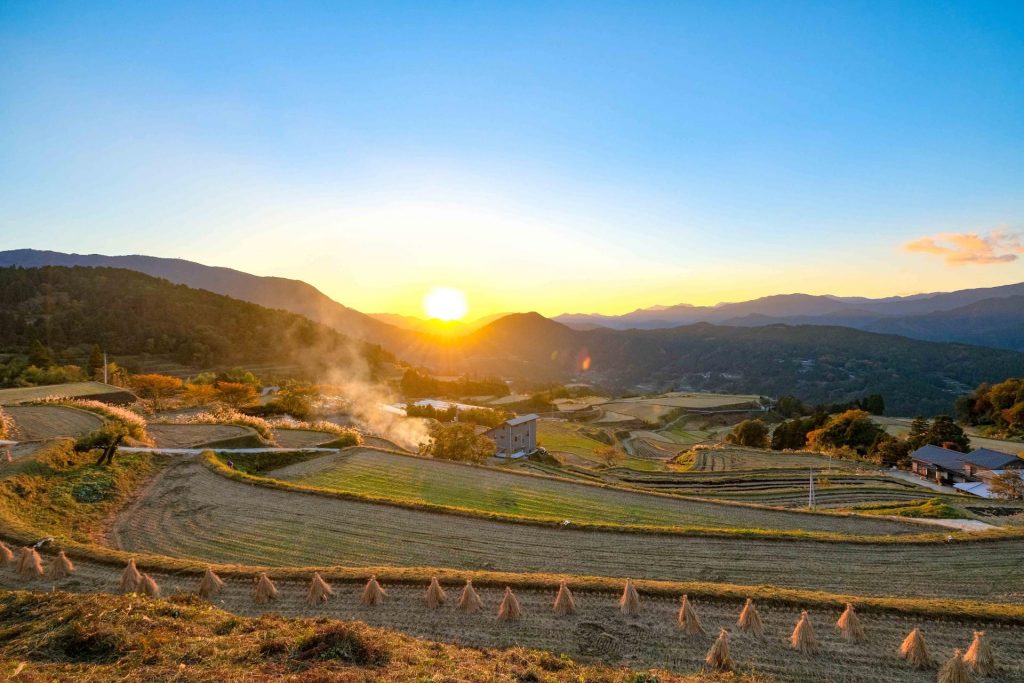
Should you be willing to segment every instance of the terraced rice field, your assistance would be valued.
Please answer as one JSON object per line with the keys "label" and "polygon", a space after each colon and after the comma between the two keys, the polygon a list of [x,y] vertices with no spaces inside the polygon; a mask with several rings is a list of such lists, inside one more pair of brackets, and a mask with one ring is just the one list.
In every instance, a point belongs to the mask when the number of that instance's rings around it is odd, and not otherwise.
{"label": "terraced rice field", "polygon": [[99,382],[77,382],[61,384],[0,389],[0,405],[8,405],[41,400],[53,396],[57,396],[65,398],[98,398],[104,396],[120,395],[127,399],[134,398],[126,390]]}
{"label": "terraced rice field", "polygon": [[915,526],[887,523],[877,526],[862,518],[839,518],[788,513],[738,506],[729,506],[607,489],[487,468],[390,453],[366,448],[350,448],[339,454],[324,456],[269,472],[270,477],[334,490],[506,514],[581,522],[597,522],[670,526],[748,527],[842,531],[871,534],[909,533],[921,530]]}
{"label": "terraced rice field", "polygon": [[14,420],[16,427],[15,439],[24,441],[41,440],[64,437],[77,437],[95,430],[103,424],[103,419],[97,415],[88,411],[70,407],[50,405],[38,406],[8,406],[3,409]]}
{"label": "terraced rice field", "polygon": [[[538,445],[555,454],[566,454],[570,456],[567,460],[571,464],[587,467],[605,466],[607,458],[599,452],[610,444],[588,436],[586,431],[597,432],[602,428],[592,425],[581,425],[562,420],[540,419],[538,423],[537,431]],[[627,458],[618,462],[618,464],[638,470],[656,471],[663,468],[659,463],[641,458]]]}
{"label": "terraced rice field", "polygon": [[231,425],[182,424],[149,424],[146,429],[159,448],[195,448],[207,446],[235,447],[260,446],[259,437],[255,431],[247,427]]}
{"label": "terraced rice field", "polygon": [[976,598],[992,601],[1024,602],[1024,539],[972,543],[909,545],[830,543],[776,539],[673,536],[550,528],[456,516],[266,488],[225,479],[192,458],[176,459],[113,524],[109,542],[122,549],[219,562],[279,566],[333,565],[366,566],[425,566],[678,580],[698,580],[744,584],[762,584],[859,594]]}
{"label": "terraced rice field", "polygon": [[[616,594],[575,590],[577,614],[557,618],[552,612],[553,590],[516,589],[523,617],[512,623],[500,623],[494,618],[503,592],[500,587],[477,587],[484,606],[478,614],[467,614],[455,609],[460,583],[444,585],[450,600],[433,610],[424,605],[424,583],[383,583],[388,595],[382,604],[367,608],[358,603],[362,583],[333,581],[334,597],[321,606],[306,605],[307,580],[276,580],[280,598],[266,606],[253,604],[253,582],[250,578],[226,576],[224,590],[213,600],[217,606],[235,613],[254,616],[269,612],[290,616],[310,616],[360,621],[430,639],[480,647],[522,646],[564,653],[576,660],[624,664],[640,669],[658,667],[683,672],[698,671],[720,627],[730,628],[731,654],[741,672],[755,671],[795,683],[841,682],[846,683],[934,683],[935,670],[916,671],[895,656],[901,640],[912,628],[921,627],[933,657],[943,662],[955,648],[966,649],[973,631],[983,625],[962,620],[944,620],[862,612],[860,617],[868,638],[855,645],[841,640],[833,629],[839,610],[812,607],[808,614],[821,648],[817,655],[798,655],[787,648],[785,642],[799,616],[799,606],[757,603],[767,632],[762,637],[744,635],[733,629],[741,604],[736,600],[696,598],[692,601],[706,634],[683,637],[674,623],[678,604],[676,598],[641,596],[642,613],[637,617],[624,617],[615,603]],[[76,576],[66,579],[25,582],[9,571],[0,572],[0,588],[7,590],[56,586],[60,590],[87,592],[116,590],[120,569],[79,560]],[[1004,682],[1024,680],[1024,650],[1020,646],[1020,627],[992,624],[984,626],[1000,669],[997,675],[977,680]],[[151,572],[165,595],[196,592],[199,576]],[[44,563],[51,564],[54,558],[44,551]]]}
{"label": "terraced rice field", "polygon": [[766,469],[814,469],[878,471],[878,468],[863,463],[824,456],[812,453],[787,452],[729,447],[725,448],[701,449],[693,451],[688,470],[695,472],[735,472]]}
{"label": "terraced rice field", "polygon": [[281,447],[288,448],[303,448],[316,447],[333,441],[337,439],[335,435],[330,433],[311,430],[289,429],[274,429],[273,433],[275,440]]}

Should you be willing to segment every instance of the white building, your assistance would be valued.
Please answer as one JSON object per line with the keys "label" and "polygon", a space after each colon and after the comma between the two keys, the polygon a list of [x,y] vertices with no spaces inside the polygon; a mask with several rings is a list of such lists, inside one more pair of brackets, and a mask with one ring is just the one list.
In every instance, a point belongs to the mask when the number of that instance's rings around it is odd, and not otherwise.
{"label": "white building", "polygon": [[537,424],[538,416],[534,414],[528,414],[507,420],[503,423],[486,431],[485,435],[493,440],[497,447],[496,456],[510,458],[520,458],[525,457],[537,449]]}

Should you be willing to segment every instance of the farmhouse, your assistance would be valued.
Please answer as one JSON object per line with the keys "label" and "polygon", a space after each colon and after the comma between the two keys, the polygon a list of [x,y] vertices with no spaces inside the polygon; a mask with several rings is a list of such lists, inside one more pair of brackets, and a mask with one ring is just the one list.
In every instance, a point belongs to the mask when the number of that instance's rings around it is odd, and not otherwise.
{"label": "farmhouse", "polygon": [[1024,461],[1016,456],[984,448],[978,449],[969,453],[963,453],[932,445],[926,445],[911,453],[912,471],[921,476],[932,479],[941,484],[962,484],[991,478],[993,472],[1000,471],[1009,468],[1024,468]]}
{"label": "farmhouse", "polygon": [[485,435],[494,440],[497,447],[497,456],[509,458],[518,458],[527,456],[537,448],[537,424],[538,416],[534,414],[528,414],[507,420],[503,423],[485,432]]}

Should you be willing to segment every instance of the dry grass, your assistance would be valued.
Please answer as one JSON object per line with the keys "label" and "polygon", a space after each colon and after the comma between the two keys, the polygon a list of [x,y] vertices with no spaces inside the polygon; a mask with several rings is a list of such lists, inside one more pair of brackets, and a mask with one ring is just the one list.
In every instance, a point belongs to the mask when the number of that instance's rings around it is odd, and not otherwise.
{"label": "dry grass", "polygon": [[901,643],[899,650],[899,656],[907,661],[913,667],[920,670],[932,668],[934,664],[923,636],[919,628],[914,628]]}

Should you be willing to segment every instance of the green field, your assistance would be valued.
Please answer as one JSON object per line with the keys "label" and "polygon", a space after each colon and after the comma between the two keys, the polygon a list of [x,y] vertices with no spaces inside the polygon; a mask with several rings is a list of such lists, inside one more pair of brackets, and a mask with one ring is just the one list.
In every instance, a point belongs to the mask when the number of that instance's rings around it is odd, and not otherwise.
{"label": "green field", "polygon": [[[606,458],[600,454],[600,449],[607,448],[609,444],[588,436],[586,432],[599,432],[601,428],[591,425],[582,425],[566,421],[541,419],[538,423],[537,433],[538,445],[557,455],[568,455],[567,464],[589,467],[606,466]],[[648,459],[627,457],[624,453],[614,464],[642,471],[657,471],[663,469],[662,463]]]}
{"label": "green field", "polygon": [[815,516],[650,495],[583,485],[486,468],[402,455],[364,448],[357,448],[275,470],[267,475],[296,483],[363,495],[379,496],[494,513],[582,522],[676,526],[692,526],[823,530],[862,533],[905,533],[921,530],[896,524],[878,526],[864,519]]}

